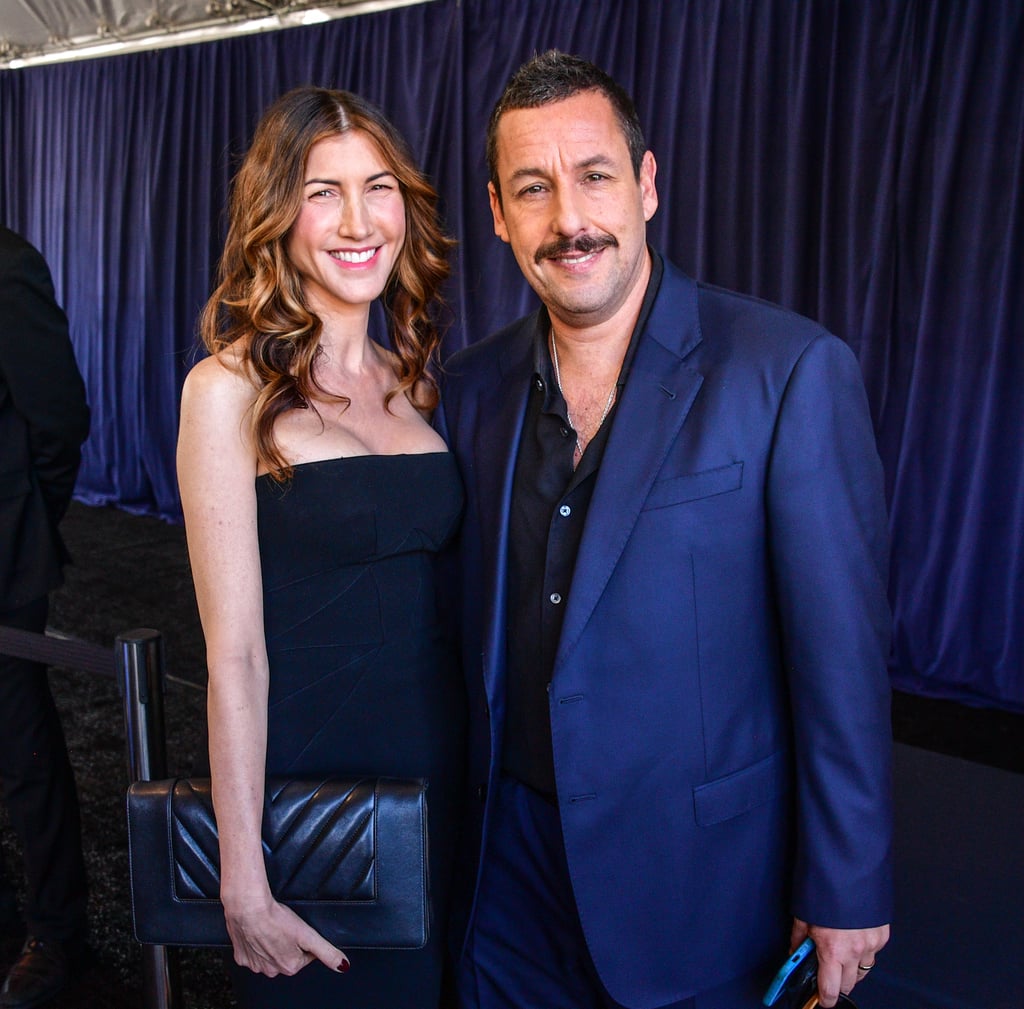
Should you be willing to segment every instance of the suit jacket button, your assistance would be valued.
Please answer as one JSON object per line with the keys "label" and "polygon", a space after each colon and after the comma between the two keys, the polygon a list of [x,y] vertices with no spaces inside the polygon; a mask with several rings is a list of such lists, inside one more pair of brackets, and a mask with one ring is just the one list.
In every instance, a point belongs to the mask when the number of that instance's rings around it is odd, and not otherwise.
{"label": "suit jacket button", "polygon": [[480,802],[485,802],[487,795],[487,784],[482,784],[477,787],[476,792],[477,797]]}

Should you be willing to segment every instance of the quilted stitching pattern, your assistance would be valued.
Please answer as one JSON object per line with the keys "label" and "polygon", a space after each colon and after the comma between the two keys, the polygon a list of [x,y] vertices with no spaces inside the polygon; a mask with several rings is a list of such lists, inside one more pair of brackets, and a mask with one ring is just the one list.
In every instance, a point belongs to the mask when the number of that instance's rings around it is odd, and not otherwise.
{"label": "quilted stitching pattern", "polygon": [[[267,783],[263,833],[263,846],[270,885],[278,899],[372,901],[376,898],[375,873],[375,782],[371,779],[353,782],[324,781],[314,785],[307,781],[271,781]],[[216,900],[219,895],[219,854],[210,783],[179,780],[170,796],[175,896],[180,900]]]}

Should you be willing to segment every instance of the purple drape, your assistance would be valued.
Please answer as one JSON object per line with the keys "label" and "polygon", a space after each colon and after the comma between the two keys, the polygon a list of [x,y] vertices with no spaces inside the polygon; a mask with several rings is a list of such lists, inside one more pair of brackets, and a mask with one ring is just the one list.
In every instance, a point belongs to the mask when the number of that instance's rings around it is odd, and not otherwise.
{"label": "purple drape", "polygon": [[661,207],[651,226],[651,242],[700,279],[767,297],[820,320],[854,346],[862,363],[886,470],[892,519],[893,681],[899,688],[1024,711],[1024,279],[1021,189],[1024,182],[1024,7],[1016,0],[964,3],[906,0],[866,5],[835,0],[438,0],[421,6],[204,45],[0,73],[0,218],[40,246],[53,268],[95,414],[76,496],[173,518],[179,514],[173,471],[177,402],[222,236],[226,185],[261,110],[284,89],[308,81],[355,90],[381,104],[407,136],[441,191],[448,227],[462,242],[449,295],[455,321],[447,345],[462,346],[531,307],[531,297],[507,249],[492,235],[481,141],[487,115],[508,74],[531,53],[554,45],[599,61],[633,93],[657,161]]}

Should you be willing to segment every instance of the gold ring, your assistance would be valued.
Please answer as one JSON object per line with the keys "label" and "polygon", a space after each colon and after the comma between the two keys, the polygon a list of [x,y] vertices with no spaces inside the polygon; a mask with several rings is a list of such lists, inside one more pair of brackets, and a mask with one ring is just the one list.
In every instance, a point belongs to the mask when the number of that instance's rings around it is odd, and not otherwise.
{"label": "gold ring", "polygon": [[872,969],[875,964],[873,963],[869,965],[858,964],[858,970],[866,973]]}

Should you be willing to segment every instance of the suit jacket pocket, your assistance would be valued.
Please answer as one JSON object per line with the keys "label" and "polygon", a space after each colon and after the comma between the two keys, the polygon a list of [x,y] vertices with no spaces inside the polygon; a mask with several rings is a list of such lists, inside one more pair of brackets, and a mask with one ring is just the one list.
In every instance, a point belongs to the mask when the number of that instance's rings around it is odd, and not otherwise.
{"label": "suit jacket pocket", "polygon": [[716,468],[659,480],[655,483],[644,505],[644,510],[652,510],[721,494],[740,489],[742,485],[743,463],[740,461]]}
{"label": "suit jacket pocket", "polygon": [[769,757],[720,779],[695,787],[693,791],[695,818],[698,825],[704,827],[711,826],[738,816],[774,799],[785,792],[789,773],[789,762],[785,752],[776,752]]}

